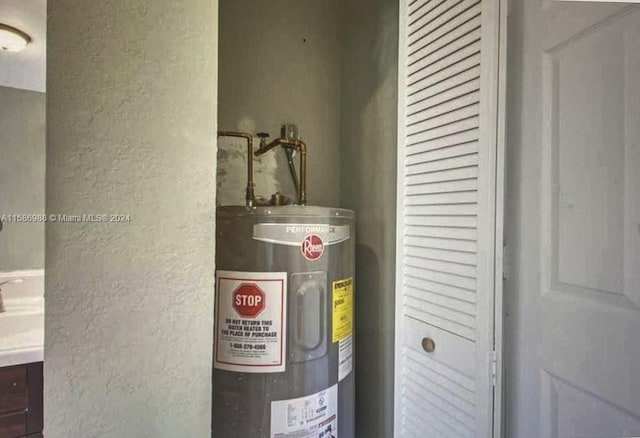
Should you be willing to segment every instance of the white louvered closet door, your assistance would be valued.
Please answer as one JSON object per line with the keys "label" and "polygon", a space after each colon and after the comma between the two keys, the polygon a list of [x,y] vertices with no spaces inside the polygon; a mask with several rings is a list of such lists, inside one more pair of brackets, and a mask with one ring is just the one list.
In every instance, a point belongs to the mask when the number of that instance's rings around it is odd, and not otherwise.
{"label": "white louvered closet door", "polygon": [[495,386],[500,380],[501,319],[494,316],[501,315],[502,247],[502,184],[503,178],[502,115],[501,58],[504,15],[500,0],[400,0],[399,106],[397,252],[395,438],[491,437],[500,435],[500,390]]}

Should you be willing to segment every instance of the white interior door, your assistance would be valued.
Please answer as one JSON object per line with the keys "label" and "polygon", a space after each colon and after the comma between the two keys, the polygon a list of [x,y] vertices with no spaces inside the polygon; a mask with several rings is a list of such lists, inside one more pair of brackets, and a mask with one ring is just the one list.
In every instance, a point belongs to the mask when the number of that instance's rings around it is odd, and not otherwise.
{"label": "white interior door", "polygon": [[562,2],[555,0],[514,0],[509,7],[509,86],[507,152],[508,161],[507,254],[513,265],[505,293],[508,341],[507,364],[507,436],[520,438],[557,437],[621,437],[640,436],[640,7],[626,4]]}
{"label": "white interior door", "polygon": [[500,327],[494,319],[496,296],[500,297],[501,278],[501,201],[502,172],[498,102],[500,65],[500,26],[502,19],[499,0],[400,0],[399,102],[397,252],[395,437],[401,438],[491,437],[494,433],[494,405],[500,401],[495,388],[495,359],[500,353]]}

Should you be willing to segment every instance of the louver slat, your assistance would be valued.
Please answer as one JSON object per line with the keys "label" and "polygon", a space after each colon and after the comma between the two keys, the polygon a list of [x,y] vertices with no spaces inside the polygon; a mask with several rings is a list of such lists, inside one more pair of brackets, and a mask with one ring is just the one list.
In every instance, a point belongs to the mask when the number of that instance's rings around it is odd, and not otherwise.
{"label": "louver slat", "polygon": [[[397,319],[401,320],[400,350],[396,350],[398,427],[399,437],[486,437],[486,397],[478,392],[478,382],[483,382],[477,354],[481,337],[487,334],[480,329],[487,317],[485,284],[479,272],[486,265],[481,257],[486,257],[480,244],[486,218],[486,191],[482,186],[488,160],[481,137],[485,94],[483,89],[485,23],[483,17],[486,5],[495,5],[498,0],[403,0],[405,4],[399,62],[401,77],[399,116],[398,219],[400,226],[397,234],[398,282]],[[433,336],[437,347],[429,354],[421,348],[421,339]]]}

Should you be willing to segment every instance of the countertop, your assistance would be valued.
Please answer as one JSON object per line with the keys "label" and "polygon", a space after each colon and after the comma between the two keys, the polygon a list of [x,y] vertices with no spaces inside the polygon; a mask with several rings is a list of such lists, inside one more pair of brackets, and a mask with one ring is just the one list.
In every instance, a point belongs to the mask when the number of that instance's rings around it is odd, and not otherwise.
{"label": "countertop", "polygon": [[[0,314],[0,367],[44,361],[44,299],[40,290],[34,291],[34,284],[38,290],[43,282],[42,277],[38,278],[37,272],[33,275],[21,270],[20,277],[26,280],[19,284],[6,284],[2,286],[6,311]],[[0,273],[0,282],[4,281],[11,276],[6,273]]]}

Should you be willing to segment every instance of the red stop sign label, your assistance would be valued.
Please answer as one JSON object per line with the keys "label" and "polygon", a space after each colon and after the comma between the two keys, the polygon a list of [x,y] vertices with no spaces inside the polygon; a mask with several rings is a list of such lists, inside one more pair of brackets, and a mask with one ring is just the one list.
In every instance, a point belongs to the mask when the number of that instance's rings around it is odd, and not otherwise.
{"label": "red stop sign label", "polygon": [[265,309],[265,294],[255,283],[243,283],[235,289],[232,295],[232,305],[234,309],[240,316],[254,318]]}

